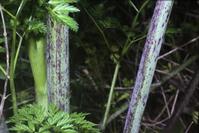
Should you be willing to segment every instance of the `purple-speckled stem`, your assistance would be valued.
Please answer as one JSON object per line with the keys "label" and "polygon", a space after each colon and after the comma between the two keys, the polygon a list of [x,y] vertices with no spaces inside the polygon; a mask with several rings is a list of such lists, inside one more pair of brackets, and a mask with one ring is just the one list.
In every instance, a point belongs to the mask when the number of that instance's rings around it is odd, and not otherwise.
{"label": "purple-speckled stem", "polygon": [[146,104],[150,90],[150,86],[152,81],[155,69],[157,62],[157,58],[159,54],[163,40],[167,25],[172,8],[173,4],[173,0],[158,0],[153,14],[145,45],[138,71],[134,88],[131,98],[127,115],[124,129],[123,133],[138,133],[140,128],[141,120]]}
{"label": "purple-speckled stem", "polygon": [[50,19],[50,17],[49,16],[47,23],[48,27],[47,40],[46,59],[47,63],[47,80],[48,96],[49,102],[54,104],[62,110],[66,112],[69,112],[70,95],[69,82],[69,32],[68,27]]}

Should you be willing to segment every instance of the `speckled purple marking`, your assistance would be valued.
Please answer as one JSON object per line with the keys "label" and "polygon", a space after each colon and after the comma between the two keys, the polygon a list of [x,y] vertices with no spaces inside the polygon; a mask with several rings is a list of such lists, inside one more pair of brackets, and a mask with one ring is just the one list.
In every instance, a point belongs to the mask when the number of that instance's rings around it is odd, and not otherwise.
{"label": "speckled purple marking", "polygon": [[47,71],[48,85],[47,83],[48,89],[48,96],[49,102],[53,103],[59,107],[61,109],[67,112],[69,112],[70,95],[69,84],[69,49],[68,28],[56,22],[52,22],[52,20],[48,19],[47,23],[49,28],[47,29],[49,30],[47,36],[47,51],[46,55],[47,61]]}
{"label": "speckled purple marking", "polygon": [[[144,109],[145,108],[149,93],[149,91],[155,69],[156,63],[157,63],[157,59],[162,43],[163,38],[166,28],[171,10],[172,9],[173,1],[166,1],[158,0],[156,4],[156,5],[153,16],[151,20],[150,28],[148,33],[144,49],[142,55],[141,61],[139,67],[138,73],[136,78],[135,87],[134,87],[130,102],[123,133],[138,133],[141,120],[141,116],[143,115]],[[135,116],[137,115],[138,112],[140,116]]]}

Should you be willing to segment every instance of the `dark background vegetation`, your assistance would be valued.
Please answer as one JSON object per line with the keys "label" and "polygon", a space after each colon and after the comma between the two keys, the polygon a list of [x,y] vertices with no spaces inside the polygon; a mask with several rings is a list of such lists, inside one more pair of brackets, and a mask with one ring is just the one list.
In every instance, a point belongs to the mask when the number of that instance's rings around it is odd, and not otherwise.
{"label": "dark background vegetation", "polygon": [[[70,31],[70,66],[71,88],[71,111],[75,112],[86,112],[91,114],[87,118],[96,123],[101,123],[104,114],[110,86],[113,75],[115,64],[112,56],[119,56],[123,47],[128,37],[134,39],[146,35],[155,4],[156,0],[150,0],[145,8],[141,11],[133,29],[131,25],[137,13],[133,7],[129,4],[128,0],[93,0],[81,0],[77,7],[82,11],[74,16],[79,24],[79,31],[76,33]],[[153,84],[164,81],[166,77],[179,68],[192,57],[198,55],[199,47],[199,2],[196,0],[176,0],[172,12],[165,37],[165,41],[160,54],[161,55],[165,54],[173,49],[177,48],[179,49],[167,56],[158,60],[157,68],[154,77]],[[167,80],[162,85],[152,89],[143,118],[141,132],[159,132],[169,123],[168,115],[174,115],[171,110],[178,110],[178,104],[186,95],[188,85],[194,74],[198,68],[198,60],[196,60],[185,67],[179,72]],[[110,115],[118,113],[117,117],[111,121],[106,129],[106,133],[121,133],[123,128],[127,109],[125,106],[130,98],[131,90],[134,83],[145,40],[145,38],[132,45],[121,61],[121,66],[117,80]],[[18,99],[18,104],[21,105],[28,103],[32,103],[34,99],[33,82],[30,66],[27,56],[27,48],[24,41],[17,67],[16,74],[16,84]],[[198,87],[189,101],[189,104],[184,109],[177,122],[173,133],[177,133],[184,132],[191,125],[189,133],[197,133],[199,100],[198,99]],[[10,98],[6,101],[5,116],[11,116],[11,109]],[[138,10],[146,0],[133,0]],[[101,29],[109,42],[109,46],[107,46],[103,37],[97,26],[98,25]],[[2,54],[0,57],[0,64],[6,59]],[[0,80],[0,85],[3,86],[3,80]],[[188,42],[187,46],[181,47]],[[167,104],[169,108],[165,109]],[[0,78],[3,78],[1,73]]]}

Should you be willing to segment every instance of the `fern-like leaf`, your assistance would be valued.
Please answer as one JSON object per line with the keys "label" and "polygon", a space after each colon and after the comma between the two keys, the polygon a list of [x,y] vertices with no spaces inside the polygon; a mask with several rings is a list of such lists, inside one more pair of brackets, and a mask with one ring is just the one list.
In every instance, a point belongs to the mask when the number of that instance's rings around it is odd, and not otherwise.
{"label": "fern-like leaf", "polygon": [[62,23],[63,24],[68,26],[71,30],[76,31],[78,30],[78,24],[73,18],[69,16],[69,13],[79,12],[80,10],[74,6],[69,4],[77,2],[76,0],[51,0],[48,2],[49,6],[47,8],[49,12],[53,19],[57,21]]}
{"label": "fern-like leaf", "polygon": [[95,124],[91,122],[86,120],[85,118],[87,114],[81,113],[75,113],[69,114],[62,111],[59,111],[56,107],[51,105],[46,112],[43,107],[42,107],[38,105],[28,105],[24,107],[20,109],[19,109],[17,114],[10,118],[9,123],[12,123],[13,127],[10,128],[10,130],[22,133],[32,133],[36,132],[41,133],[88,133],[99,133],[99,130],[97,129]]}

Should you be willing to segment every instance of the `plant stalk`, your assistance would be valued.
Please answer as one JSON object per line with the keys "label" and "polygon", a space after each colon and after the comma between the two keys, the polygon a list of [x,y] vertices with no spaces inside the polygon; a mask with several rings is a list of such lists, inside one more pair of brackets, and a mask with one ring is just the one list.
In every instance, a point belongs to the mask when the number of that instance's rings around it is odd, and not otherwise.
{"label": "plant stalk", "polygon": [[145,45],[138,71],[135,84],[131,98],[127,115],[124,129],[123,133],[138,133],[141,123],[142,116],[145,108],[149,93],[151,84],[156,66],[157,62],[157,59],[161,48],[164,36],[172,7],[174,1],[172,0],[167,1],[165,0],[158,0],[153,14]]}
{"label": "plant stalk", "polygon": [[13,21],[12,35],[12,39],[11,54],[10,70],[9,74],[10,72],[10,87],[12,99],[13,107],[13,113],[16,114],[17,112],[17,99],[15,85],[14,79],[15,77],[15,66],[16,66],[15,62],[16,54],[15,56],[16,50],[16,40],[17,24],[17,18],[20,14],[23,8],[27,1],[28,0],[22,0],[20,5],[14,17],[10,12],[3,8],[3,9],[8,15],[12,17]]}
{"label": "plant stalk", "polygon": [[14,65],[15,54],[16,48],[15,49],[16,45],[16,33],[17,23],[15,18],[14,21],[14,22],[12,34],[12,41],[11,52],[11,56],[10,69],[10,73],[9,71],[10,75],[10,87],[12,100],[13,106],[13,113],[16,114],[17,112],[17,103],[16,92],[15,88],[14,75],[15,70]]}
{"label": "plant stalk", "polygon": [[113,95],[113,90],[114,92],[115,85],[117,78],[119,70],[120,64],[120,62],[118,61],[115,67],[115,69],[111,85],[111,89],[110,90],[107,104],[106,109],[104,116],[102,125],[101,129],[104,130],[107,122],[108,116],[110,111],[111,103]]}
{"label": "plant stalk", "polygon": [[47,23],[48,28],[47,37],[46,59],[47,63],[47,80],[48,94],[48,98],[49,102],[54,104],[55,105],[60,109],[66,112],[69,112],[70,100],[69,70],[69,31],[68,27],[53,20],[49,17]]}
{"label": "plant stalk", "polygon": [[46,79],[46,68],[45,51],[46,43],[45,39],[41,37],[41,38],[38,39],[34,38],[29,38],[29,57],[31,66],[34,79],[35,89],[36,96],[36,100],[37,104],[41,105],[42,106],[46,109],[47,109],[48,103],[47,92]]}

